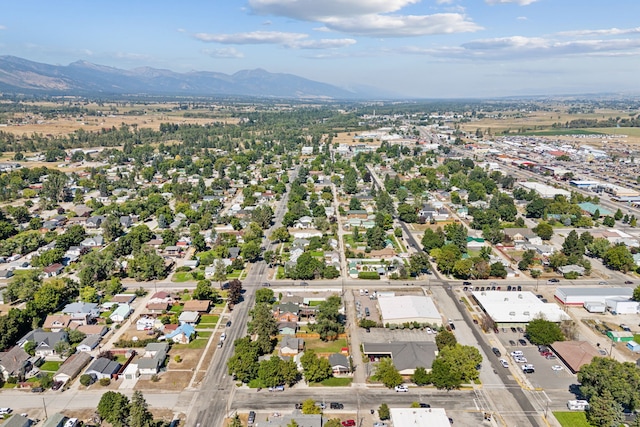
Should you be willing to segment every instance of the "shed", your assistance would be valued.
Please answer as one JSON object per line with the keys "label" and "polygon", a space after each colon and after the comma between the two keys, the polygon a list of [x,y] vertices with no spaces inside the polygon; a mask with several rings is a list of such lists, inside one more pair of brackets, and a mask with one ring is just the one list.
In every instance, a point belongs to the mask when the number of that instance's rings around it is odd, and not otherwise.
{"label": "shed", "polygon": [[51,415],[46,419],[42,425],[42,427],[63,427],[65,423],[66,417],[62,414],[58,412]]}
{"label": "shed", "polygon": [[92,359],[92,357],[89,353],[83,352],[78,352],[67,359],[60,367],[56,373],[53,377],[55,381],[61,381],[65,383],[71,380],[77,376]]}
{"label": "shed", "polygon": [[614,342],[629,342],[634,340],[634,336],[633,333],[624,331],[613,331],[609,330],[611,331],[607,331],[607,336]]}
{"label": "shed", "polygon": [[607,298],[605,301],[608,309],[614,314],[636,314],[638,311],[638,302],[624,297],[615,297],[613,298]]}
{"label": "shed", "polygon": [[630,341],[626,343],[626,347],[633,352],[640,352],[640,344],[639,344],[634,341]]}

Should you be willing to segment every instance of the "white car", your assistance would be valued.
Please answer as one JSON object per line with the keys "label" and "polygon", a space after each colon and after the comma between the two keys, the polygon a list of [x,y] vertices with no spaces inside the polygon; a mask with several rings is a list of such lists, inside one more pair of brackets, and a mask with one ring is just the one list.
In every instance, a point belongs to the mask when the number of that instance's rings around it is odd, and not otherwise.
{"label": "white car", "polygon": [[408,392],[408,387],[405,385],[399,385],[395,387],[395,391],[398,392]]}
{"label": "white car", "polygon": [[9,414],[12,412],[12,409],[7,407],[8,408],[0,408],[0,415],[4,415]]}
{"label": "white car", "polygon": [[518,357],[514,357],[514,361],[517,363],[526,363],[529,361],[523,356],[516,356]]}
{"label": "white car", "polygon": [[433,332],[433,330],[431,328],[427,327],[426,329],[426,333],[428,334],[432,334]]}
{"label": "white car", "polygon": [[523,352],[518,350],[514,351],[513,351],[510,353],[512,357],[520,357],[524,356]]}
{"label": "white car", "polygon": [[563,366],[559,365],[554,365],[550,368],[554,371],[560,371],[564,369]]}
{"label": "white car", "polygon": [[504,359],[500,359],[500,362],[504,368],[508,368],[509,367],[509,363]]}

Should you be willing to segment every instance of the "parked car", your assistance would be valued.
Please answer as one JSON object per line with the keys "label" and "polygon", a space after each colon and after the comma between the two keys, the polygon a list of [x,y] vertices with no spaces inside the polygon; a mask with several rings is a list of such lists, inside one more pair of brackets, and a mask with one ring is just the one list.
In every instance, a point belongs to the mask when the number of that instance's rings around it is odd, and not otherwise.
{"label": "parked car", "polygon": [[495,347],[494,348],[493,346],[492,351],[497,357],[501,357],[501,353],[499,349]]}
{"label": "parked car", "polygon": [[512,327],[510,328],[513,333],[516,333],[517,331],[515,327]]}
{"label": "parked car", "polygon": [[430,404],[424,403],[419,403],[420,408],[429,408],[431,407]]}
{"label": "parked car", "polygon": [[517,332],[522,333],[524,333],[524,329],[521,327],[517,327],[516,330],[517,328]]}
{"label": "parked car", "polygon": [[381,422],[375,422],[373,425],[373,427],[387,427],[387,424],[383,422],[379,421]]}
{"label": "parked car", "polygon": [[517,286],[517,291],[522,291],[522,286],[520,285]]}
{"label": "parked car", "polygon": [[31,392],[36,393],[40,393],[44,392],[44,388],[42,387],[35,387],[31,389]]}
{"label": "parked car", "polygon": [[302,409],[302,405],[303,407],[302,403],[296,403],[295,405],[295,409]]}
{"label": "parked car", "polygon": [[285,389],[284,385],[279,385],[274,387],[270,387],[269,386],[268,391],[273,392],[277,392],[284,391]]}
{"label": "parked car", "polygon": [[342,403],[336,402],[331,402],[330,405],[330,409],[334,409],[339,410],[344,409],[344,405]]}
{"label": "parked car", "polygon": [[472,284],[471,282],[467,281],[463,281],[462,285],[463,284],[465,286],[471,286]]}
{"label": "parked car", "polygon": [[248,421],[248,425],[253,425],[255,421],[256,414],[255,411],[251,411],[249,412]]}
{"label": "parked car", "polygon": [[405,385],[399,385],[395,387],[395,391],[398,392],[407,392],[409,391],[407,386]]}
{"label": "parked car", "polygon": [[509,340],[509,344],[512,346],[516,346],[517,345],[515,341],[513,340]]}
{"label": "parked car", "polygon": [[559,365],[554,365],[550,368],[554,371],[560,371],[564,369],[563,366]]}
{"label": "parked car", "polygon": [[353,419],[350,419],[343,421],[341,424],[346,427],[352,427],[357,425]]}
{"label": "parked car", "polygon": [[633,281],[628,280],[623,283],[627,284],[633,284]]}
{"label": "parked car", "polygon": [[0,408],[0,415],[4,415],[9,414],[12,412],[12,408],[6,407],[2,408]]}
{"label": "parked car", "polygon": [[519,339],[518,341],[521,346],[526,346],[527,344],[527,342],[523,339]]}
{"label": "parked car", "polygon": [[551,278],[553,279],[549,279],[548,282],[549,283],[559,283],[559,279],[555,278]]}
{"label": "parked car", "polygon": [[508,368],[509,367],[509,363],[504,359],[500,359],[500,361],[501,365],[505,368]]}
{"label": "parked car", "polygon": [[310,285],[306,282],[302,282],[301,281],[300,286],[308,286]]}
{"label": "parked car", "polygon": [[52,385],[52,390],[57,390],[61,388],[64,384],[64,382],[60,381],[55,381]]}
{"label": "parked car", "polygon": [[530,364],[524,364],[526,365],[522,365],[521,367],[523,371],[524,372],[528,374],[533,373],[535,372],[535,368],[534,365]]}

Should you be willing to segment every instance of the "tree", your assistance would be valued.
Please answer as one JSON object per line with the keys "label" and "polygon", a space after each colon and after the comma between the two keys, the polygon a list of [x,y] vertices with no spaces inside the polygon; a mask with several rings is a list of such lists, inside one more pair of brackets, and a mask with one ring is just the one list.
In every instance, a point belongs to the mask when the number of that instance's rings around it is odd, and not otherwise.
{"label": "tree", "polygon": [[610,393],[614,400],[628,410],[632,410],[637,408],[640,401],[640,376],[634,363],[626,362],[619,362],[611,358],[595,357],[590,364],[582,366],[578,374],[578,380],[580,384],[580,392],[590,403],[595,396],[604,396],[607,392]]}
{"label": "tree", "polygon": [[245,243],[241,246],[241,252],[243,259],[251,262],[255,262],[259,257],[261,253],[260,245],[257,241],[253,240]]}
{"label": "tree", "polygon": [[366,234],[366,238],[368,246],[375,250],[378,250],[384,248],[387,237],[385,231],[377,225],[367,230]]}
{"label": "tree", "polygon": [[380,360],[376,368],[376,375],[377,379],[383,383],[387,388],[392,388],[399,385],[403,383],[402,377],[394,365],[391,358],[386,357],[381,359]]}
{"label": "tree", "polygon": [[564,341],[565,338],[559,325],[541,318],[530,321],[526,328],[526,335],[530,342],[537,345],[548,345],[558,341]]}
{"label": "tree", "polygon": [[465,226],[462,224],[450,223],[445,226],[444,230],[447,240],[452,244],[456,245],[462,253],[467,253],[467,232]]}
{"label": "tree", "polygon": [[108,242],[112,242],[114,241],[123,234],[123,227],[120,222],[119,218],[114,215],[109,215],[102,224],[102,229],[104,238]]}
{"label": "tree", "polygon": [[625,244],[621,243],[622,244],[617,244],[607,250],[602,258],[605,265],[612,269],[621,271],[625,273],[634,268],[635,264],[631,253]]}
{"label": "tree", "polygon": [[633,300],[636,301],[640,301],[640,285],[636,287],[633,292]]}
{"label": "tree", "polygon": [[351,210],[358,210],[362,209],[362,206],[360,201],[357,197],[353,197],[350,199],[349,208]]}
{"label": "tree", "polygon": [[497,277],[506,278],[507,274],[507,271],[505,266],[500,262],[495,262],[490,265],[490,275],[494,277]]}
{"label": "tree", "polygon": [[530,218],[542,218],[545,214],[547,208],[548,202],[543,199],[539,198],[535,198],[527,204],[526,209],[525,207],[526,212],[526,216]]}
{"label": "tree", "polygon": [[457,345],[444,347],[439,353],[432,365],[431,378],[432,383],[439,389],[443,389],[450,390],[459,388],[462,384],[466,384],[477,379],[478,375],[477,367],[482,361],[482,357],[477,348],[470,346]]}
{"label": "tree", "polygon": [[197,282],[197,286],[192,295],[193,299],[198,300],[207,300],[212,301],[215,303],[218,299],[218,295],[216,291],[214,291],[209,280],[201,280]]}
{"label": "tree", "polygon": [[424,272],[430,271],[430,266],[429,257],[426,253],[422,252],[418,252],[411,255],[409,259],[409,270],[412,275],[417,276]]}
{"label": "tree", "polygon": [[93,380],[92,376],[88,374],[85,374],[81,375],[79,380],[81,384],[82,385],[86,387],[92,384]]}
{"label": "tree", "polygon": [[275,241],[279,242],[288,241],[290,237],[287,227],[282,226],[274,230],[271,235],[271,241]]}
{"label": "tree", "polygon": [[549,224],[545,222],[540,222],[537,226],[532,229],[532,231],[542,239],[544,240],[548,240],[552,237],[553,233],[553,227]]}
{"label": "tree", "polygon": [[439,351],[448,346],[454,346],[458,343],[453,333],[445,329],[443,329],[437,334],[435,339],[437,347]]}
{"label": "tree", "polygon": [[129,427],[149,427],[153,425],[153,417],[151,413],[148,408],[148,405],[140,391],[134,391],[132,396],[130,408],[129,423]]}
{"label": "tree", "polygon": [[299,427],[299,425],[293,418],[287,425],[287,427]]}
{"label": "tree", "polygon": [[301,410],[303,414],[320,414],[322,411],[320,407],[316,405],[314,399],[310,398],[305,400],[302,403],[302,410]]}
{"label": "tree", "polygon": [[567,236],[564,241],[562,247],[562,252],[568,257],[575,256],[580,258],[584,255],[585,247],[583,242],[580,238],[575,230],[572,230]]}
{"label": "tree", "polygon": [[618,221],[622,219],[623,217],[623,213],[620,208],[618,208],[614,215],[614,219]]}
{"label": "tree", "polygon": [[102,420],[109,422],[113,427],[126,427],[130,412],[130,403],[128,398],[123,394],[111,391],[106,391],[102,396],[97,407],[97,411]]}
{"label": "tree", "polygon": [[315,324],[310,325],[312,330],[320,334],[320,338],[325,341],[335,340],[340,333],[344,332],[344,327],[342,322],[342,318],[339,311],[341,306],[341,301],[340,297],[336,295],[333,295],[322,301],[318,307]]}
{"label": "tree", "polygon": [[252,334],[256,334],[258,337],[255,342],[259,351],[263,354],[268,354],[273,350],[274,346],[273,338],[278,332],[277,324],[269,305],[265,303],[257,303],[251,312],[252,319],[248,324],[248,332]]}
{"label": "tree", "polygon": [[318,383],[333,376],[332,369],[328,359],[318,357],[313,349],[305,351],[303,355],[300,359],[300,362],[303,368],[303,373],[305,378],[308,383]]}
{"label": "tree", "polygon": [[594,426],[603,427],[615,427],[619,426],[623,419],[622,412],[622,407],[613,397],[609,390],[605,390],[602,395],[596,395],[591,398],[589,402],[589,408],[586,412],[586,416],[589,423]]}
{"label": "tree", "polygon": [[251,341],[250,335],[239,339],[234,342],[234,354],[227,360],[227,366],[229,375],[236,375],[237,379],[243,383],[247,383],[256,378],[258,372],[259,366],[258,362],[259,352],[258,344]]}
{"label": "tree", "polygon": [[228,299],[229,303],[234,305],[240,302],[242,293],[242,283],[239,279],[235,279],[229,282]]}
{"label": "tree", "polygon": [[153,248],[145,247],[135,253],[133,259],[130,260],[127,266],[127,275],[136,279],[146,281],[161,279],[166,277],[166,269],[164,260],[161,256],[157,254]]}
{"label": "tree", "polygon": [[76,344],[81,342],[86,338],[86,334],[76,329],[71,329],[67,332],[68,334],[68,338],[70,343],[72,344]]}
{"label": "tree", "polygon": [[256,297],[256,304],[261,303],[266,303],[270,304],[274,299],[274,291],[268,288],[261,288],[257,290],[256,291],[255,293]]}
{"label": "tree", "polygon": [[411,205],[405,203],[401,203],[397,208],[398,216],[400,220],[408,223],[413,223],[417,222],[418,216],[414,207]]}
{"label": "tree", "polygon": [[353,168],[349,168],[345,173],[343,183],[343,188],[346,194],[355,194],[357,191],[357,182],[358,176],[357,171]]}
{"label": "tree", "polygon": [[417,367],[414,372],[414,373],[412,377],[412,382],[419,386],[426,385],[430,383],[431,382],[430,375],[429,375],[424,367]]}
{"label": "tree", "polygon": [[222,288],[222,284],[225,280],[226,282],[227,276],[226,267],[223,260],[221,259],[216,259],[215,264],[214,262],[215,266],[214,273],[212,277],[213,280],[219,283],[220,288]]}
{"label": "tree", "polygon": [[390,419],[390,410],[387,404],[383,403],[379,406],[378,410],[378,414],[380,419],[382,420],[386,420]]}
{"label": "tree", "polygon": [[240,419],[238,414],[236,413],[234,417],[231,420],[229,427],[243,427],[242,421]]}
{"label": "tree", "polygon": [[[258,378],[265,387],[273,387],[285,384],[286,383],[290,385],[294,384],[297,380],[299,374],[296,366],[294,360],[285,361],[277,356],[273,355],[271,358],[261,361],[258,370]],[[289,363],[293,361],[293,365]]]}
{"label": "tree", "polygon": [[603,258],[608,249],[611,247],[611,243],[609,242],[607,238],[603,237],[593,239],[591,243],[587,245],[587,251],[591,256],[599,258]]}
{"label": "tree", "polygon": [[333,419],[329,419],[324,425],[324,427],[342,427],[341,420],[338,418],[331,418]]}

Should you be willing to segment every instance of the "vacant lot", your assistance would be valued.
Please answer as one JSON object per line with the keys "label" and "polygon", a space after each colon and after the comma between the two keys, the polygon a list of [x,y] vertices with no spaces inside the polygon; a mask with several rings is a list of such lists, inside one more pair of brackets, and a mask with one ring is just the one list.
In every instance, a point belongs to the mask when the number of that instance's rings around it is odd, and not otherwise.
{"label": "vacant lot", "polygon": [[[203,352],[199,350],[187,349],[175,349],[175,345],[169,353],[169,357],[167,367],[168,370],[179,370],[192,369],[196,367],[199,360]],[[179,363],[175,361],[175,356],[180,356],[181,360]]]}
{"label": "vacant lot", "polygon": [[168,371],[161,374],[158,382],[153,382],[148,379],[144,379],[140,378],[134,388],[136,390],[147,390],[152,389],[156,390],[177,391],[181,391],[188,386],[189,382],[191,379],[191,373],[188,374],[182,371]]}

